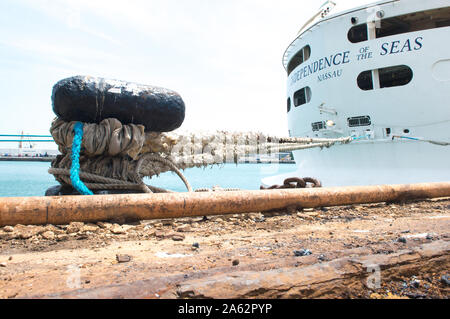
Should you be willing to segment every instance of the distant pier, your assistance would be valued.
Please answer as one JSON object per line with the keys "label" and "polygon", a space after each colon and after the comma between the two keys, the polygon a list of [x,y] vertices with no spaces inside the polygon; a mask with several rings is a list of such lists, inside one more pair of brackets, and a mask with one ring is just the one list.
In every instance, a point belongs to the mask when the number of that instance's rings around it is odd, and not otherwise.
{"label": "distant pier", "polygon": [[0,156],[0,161],[15,161],[34,162],[50,162],[56,157],[16,157],[10,156],[4,157],[6,156]]}
{"label": "distant pier", "polygon": [[[13,161],[34,162],[50,162],[56,157],[28,157],[6,156],[0,156],[0,161]],[[242,159],[238,161],[241,164],[295,164],[295,160],[248,160]]]}

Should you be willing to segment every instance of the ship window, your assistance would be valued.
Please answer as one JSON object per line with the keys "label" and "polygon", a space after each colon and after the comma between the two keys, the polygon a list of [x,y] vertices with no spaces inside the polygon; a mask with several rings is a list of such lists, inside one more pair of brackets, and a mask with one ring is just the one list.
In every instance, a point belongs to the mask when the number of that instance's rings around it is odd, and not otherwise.
{"label": "ship window", "polygon": [[368,71],[367,71],[360,73],[357,79],[357,83],[360,89],[365,90],[373,90],[373,86],[372,71],[370,70]]}
{"label": "ship window", "polygon": [[370,116],[360,116],[358,117],[347,118],[349,128],[350,127],[354,127],[367,126],[371,125],[371,121]]}
{"label": "ship window", "polygon": [[348,33],[348,38],[350,42],[355,43],[362,42],[368,40],[368,35],[367,24],[361,24],[363,25],[358,25],[351,28]]}
{"label": "ship window", "polygon": [[[450,26],[450,7],[444,7],[425,11],[409,13],[409,14],[379,20],[380,24],[376,29],[375,34],[376,38],[380,38],[395,35],[425,30]],[[349,42],[356,43],[368,40],[368,32],[367,23],[351,27],[348,33]]]}
{"label": "ship window", "polygon": [[435,9],[419,12],[415,12],[405,15],[385,19],[381,20],[381,27],[376,29],[376,37],[378,38],[400,34],[404,33],[413,32],[430,29],[450,26],[450,7],[446,7],[444,8]]}
{"label": "ship window", "polygon": [[305,87],[295,92],[294,97],[294,104],[296,107],[307,103],[310,102],[311,98],[311,91],[309,87]]}
{"label": "ship window", "polygon": [[312,131],[318,131],[324,129],[325,129],[326,125],[327,124],[323,121],[321,122],[316,122],[311,124],[312,126]]}
{"label": "ship window", "polygon": [[364,71],[358,75],[357,81],[358,87],[362,90],[372,90],[375,88],[386,88],[407,85],[412,80],[413,76],[413,71],[408,66],[404,65],[398,65],[400,66],[395,66],[373,70]]}
{"label": "ship window", "polygon": [[413,74],[412,70],[408,66],[403,65],[397,66],[379,69],[380,88],[383,88],[399,86],[403,86],[407,84],[412,80]]}
{"label": "ship window", "polygon": [[287,112],[290,112],[291,108],[291,100],[289,97],[287,100]]}
{"label": "ship window", "polygon": [[298,66],[304,62],[308,60],[311,54],[311,49],[309,45],[307,45],[297,52],[294,56],[290,61],[288,65],[288,75]]}

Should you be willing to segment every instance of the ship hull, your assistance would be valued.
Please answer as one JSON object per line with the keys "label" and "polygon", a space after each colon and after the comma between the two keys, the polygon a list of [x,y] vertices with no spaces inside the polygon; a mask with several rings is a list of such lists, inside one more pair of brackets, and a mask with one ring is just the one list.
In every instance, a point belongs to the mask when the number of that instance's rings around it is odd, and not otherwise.
{"label": "ship hull", "polygon": [[[387,184],[450,181],[450,146],[432,144],[426,141],[450,143],[450,42],[442,40],[450,37],[450,8],[447,1],[435,0],[425,1],[409,0],[386,1],[319,21],[299,36],[286,51],[284,61],[288,73],[287,90],[289,135],[298,137],[335,138],[352,136],[353,140],[350,144],[333,146],[329,148],[295,151],[294,156],[298,169],[289,176],[319,178],[325,186]],[[417,29],[400,32],[387,23],[415,18]],[[352,29],[367,28],[366,39],[353,39]],[[265,185],[279,184],[287,175],[262,180]],[[370,19],[375,15],[383,16],[378,26]],[[428,16],[441,19],[433,24],[425,25],[423,21],[433,21]],[[395,34],[377,37],[384,32],[387,26],[391,27],[388,31]]]}

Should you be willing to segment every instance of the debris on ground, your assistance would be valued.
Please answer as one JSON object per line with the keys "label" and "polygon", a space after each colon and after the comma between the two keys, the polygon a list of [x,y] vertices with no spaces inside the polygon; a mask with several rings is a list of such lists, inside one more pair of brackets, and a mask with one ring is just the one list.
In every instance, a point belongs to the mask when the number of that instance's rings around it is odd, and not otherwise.
{"label": "debris on ground", "polygon": [[300,250],[296,250],[294,251],[294,255],[297,257],[308,256],[312,254],[312,252],[310,250],[306,249],[302,249]]}
{"label": "debris on ground", "polygon": [[[173,282],[173,288],[158,284],[149,296],[165,298],[189,298],[197,296],[194,287],[204,287],[195,281],[204,278],[214,278],[236,273],[236,265],[242,274],[279,272],[300,271],[316,265],[329,267],[337,263],[354,262],[358,258],[381,259],[405,253],[404,259],[421,258],[421,247],[446,247],[450,237],[450,198],[390,204],[383,203],[312,209],[298,209],[293,212],[279,211],[260,213],[184,218],[169,220],[150,220],[124,225],[113,221],[93,223],[72,222],[68,225],[21,225],[0,227],[0,298],[40,297],[50,295],[71,296],[80,297],[67,284],[67,277],[71,270],[80,275],[81,288],[105,292],[106,287],[126,287],[124,297],[131,284],[144,282],[150,287],[153,282]],[[448,248],[417,267],[409,266],[405,271],[395,272],[397,268],[381,270],[381,282],[379,288],[370,288],[363,282],[353,285],[321,286],[295,291],[280,291],[270,296],[270,288],[257,290],[255,297],[306,298],[313,297],[336,298],[449,298],[450,292],[448,267],[449,259]],[[237,288],[228,290],[246,299]],[[223,277],[223,284],[229,282],[234,277]],[[359,264],[354,264],[350,269],[357,269]],[[184,294],[194,290],[194,295]]]}
{"label": "debris on ground", "polygon": [[116,257],[117,262],[120,263],[126,263],[131,261],[131,256],[127,255],[121,255],[117,254]]}

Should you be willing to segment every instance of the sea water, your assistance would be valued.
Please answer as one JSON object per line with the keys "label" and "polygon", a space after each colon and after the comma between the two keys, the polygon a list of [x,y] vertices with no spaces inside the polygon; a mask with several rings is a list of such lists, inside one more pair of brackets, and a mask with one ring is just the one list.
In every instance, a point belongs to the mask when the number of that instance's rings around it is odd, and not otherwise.
{"label": "sea water", "polygon": [[[193,189],[204,188],[210,188],[214,186],[219,186],[225,188],[236,188],[250,190],[256,190],[260,188],[262,178],[270,176],[292,172],[296,170],[295,164],[283,164],[273,163],[271,164],[230,164],[216,165],[212,167],[186,169],[183,173],[191,185]],[[50,162],[26,162],[6,161],[0,163],[0,197],[10,197],[43,196],[48,188],[52,186],[58,185],[53,176],[47,172],[50,167]],[[175,191],[182,192],[186,191],[184,184],[177,175],[171,172],[167,172],[158,177],[146,178],[145,182],[150,185]]]}

